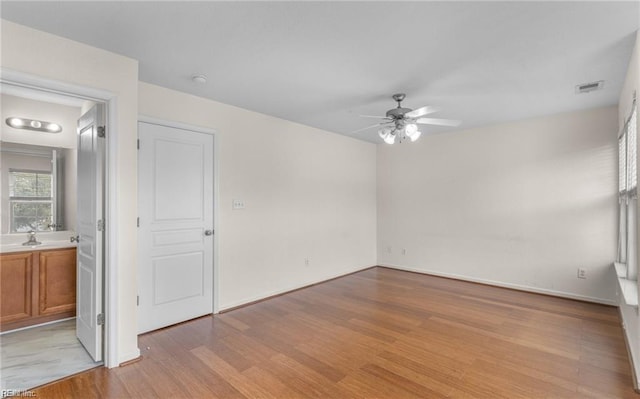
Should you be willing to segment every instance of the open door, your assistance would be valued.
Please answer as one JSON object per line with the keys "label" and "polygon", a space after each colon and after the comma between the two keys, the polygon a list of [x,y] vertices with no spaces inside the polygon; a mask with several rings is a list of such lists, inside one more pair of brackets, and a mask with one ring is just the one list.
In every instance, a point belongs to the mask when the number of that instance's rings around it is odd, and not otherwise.
{"label": "open door", "polygon": [[78,120],[77,199],[77,288],[77,302],[76,331],[77,337],[95,361],[101,361],[103,354],[103,327],[104,323],[103,302],[103,273],[104,219],[104,196],[103,192],[104,176],[104,154],[105,118],[104,105],[98,103]]}

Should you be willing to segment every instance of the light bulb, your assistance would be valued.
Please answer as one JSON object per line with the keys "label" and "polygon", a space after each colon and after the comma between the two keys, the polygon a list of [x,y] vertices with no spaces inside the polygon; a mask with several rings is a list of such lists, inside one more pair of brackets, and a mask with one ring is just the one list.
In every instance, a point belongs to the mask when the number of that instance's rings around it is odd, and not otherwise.
{"label": "light bulb", "polygon": [[389,144],[393,144],[395,141],[396,136],[394,131],[395,130],[389,127],[384,127],[379,130],[379,135],[383,140],[385,143]]}
{"label": "light bulb", "polygon": [[47,123],[46,129],[51,132],[56,133],[62,131],[62,129],[60,125],[53,123],[49,123],[48,125]]}
{"label": "light bulb", "polygon": [[14,118],[10,118],[6,121],[8,125],[15,128],[19,128],[23,126],[24,126],[24,122],[22,119],[13,117]]}
{"label": "light bulb", "polygon": [[405,132],[407,136],[411,137],[418,129],[417,125],[412,123],[405,125]]}
{"label": "light bulb", "polygon": [[391,132],[393,130],[388,127],[384,127],[379,130],[379,136],[383,139],[389,135]]}
{"label": "light bulb", "polygon": [[382,139],[388,144],[393,144],[395,143],[396,135],[394,134],[388,134],[387,136]]}
{"label": "light bulb", "polygon": [[415,142],[421,135],[422,133],[420,131],[416,131],[411,135],[409,137],[411,142]]}
{"label": "light bulb", "polygon": [[33,128],[37,129],[41,128],[42,125],[40,121],[34,120],[33,119],[30,123],[30,126]]}

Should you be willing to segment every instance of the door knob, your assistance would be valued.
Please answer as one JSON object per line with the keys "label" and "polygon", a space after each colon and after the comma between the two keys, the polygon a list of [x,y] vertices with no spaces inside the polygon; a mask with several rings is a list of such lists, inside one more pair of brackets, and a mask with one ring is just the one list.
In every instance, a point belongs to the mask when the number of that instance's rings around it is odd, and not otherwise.
{"label": "door knob", "polygon": [[209,236],[213,235],[213,231],[211,230],[205,230],[204,232],[205,236]]}

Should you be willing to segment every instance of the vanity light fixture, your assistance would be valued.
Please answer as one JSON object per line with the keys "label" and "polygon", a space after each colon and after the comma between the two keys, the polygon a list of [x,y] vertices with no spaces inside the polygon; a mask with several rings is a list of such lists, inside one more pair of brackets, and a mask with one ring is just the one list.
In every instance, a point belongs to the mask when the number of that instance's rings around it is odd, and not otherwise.
{"label": "vanity light fixture", "polygon": [[10,117],[6,119],[6,124],[11,127],[18,129],[23,129],[36,131],[50,133],[59,133],[62,131],[62,127],[58,124],[49,122],[15,117]]}

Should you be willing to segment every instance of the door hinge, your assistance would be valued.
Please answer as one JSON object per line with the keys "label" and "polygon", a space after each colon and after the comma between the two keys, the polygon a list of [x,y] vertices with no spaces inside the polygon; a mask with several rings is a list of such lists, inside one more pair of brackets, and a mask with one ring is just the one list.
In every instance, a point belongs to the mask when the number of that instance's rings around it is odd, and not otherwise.
{"label": "door hinge", "polygon": [[97,325],[104,325],[105,319],[104,315],[105,314],[101,313],[97,315]]}
{"label": "door hinge", "polygon": [[137,297],[137,306],[139,306],[140,300],[139,294]]}
{"label": "door hinge", "polygon": [[137,148],[139,151],[140,147],[140,141],[141,140],[137,139]]}
{"label": "door hinge", "polygon": [[103,219],[101,219],[97,221],[97,231],[104,231],[105,227],[105,223]]}
{"label": "door hinge", "polygon": [[106,137],[106,127],[104,126],[99,126],[97,129],[97,135],[102,138]]}
{"label": "door hinge", "polygon": [[140,219],[141,218],[137,217],[137,227],[140,227]]}

